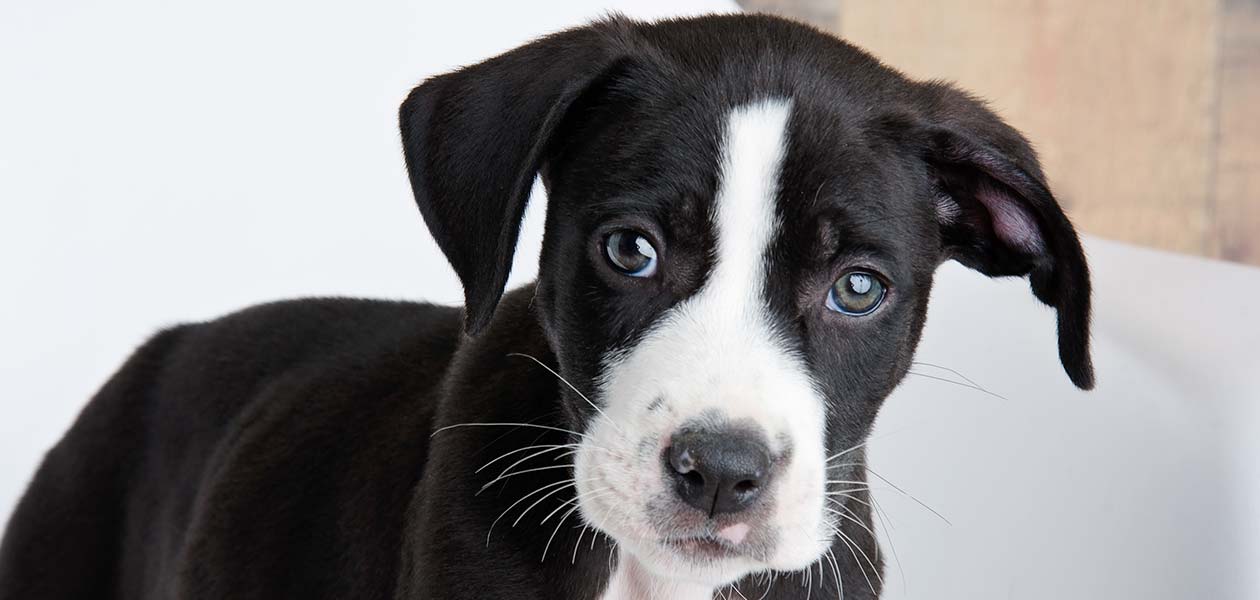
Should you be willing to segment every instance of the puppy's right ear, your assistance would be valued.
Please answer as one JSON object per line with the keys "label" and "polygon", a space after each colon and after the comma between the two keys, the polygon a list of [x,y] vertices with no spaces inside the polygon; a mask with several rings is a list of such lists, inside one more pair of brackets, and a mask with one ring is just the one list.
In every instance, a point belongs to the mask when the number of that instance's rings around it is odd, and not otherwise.
{"label": "puppy's right ear", "polygon": [[481,63],[429,79],[413,90],[400,108],[400,126],[405,159],[416,202],[432,234],[459,277],[465,292],[465,328],[470,334],[480,331],[489,321],[505,287],[527,199],[555,131],[576,98],[625,54],[623,41],[634,23],[616,16],[589,26],[553,34]]}

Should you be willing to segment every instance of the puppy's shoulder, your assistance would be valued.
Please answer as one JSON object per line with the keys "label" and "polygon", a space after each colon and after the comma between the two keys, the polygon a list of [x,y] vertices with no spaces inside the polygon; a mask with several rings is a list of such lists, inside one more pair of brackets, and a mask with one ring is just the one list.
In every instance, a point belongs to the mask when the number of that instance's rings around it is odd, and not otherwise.
{"label": "puppy's shoulder", "polygon": [[237,430],[256,412],[308,411],[304,420],[310,422],[323,412],[344,410],[374,397],[409,389],[421,394],[440,379],[460,338],[460,309],[419,303],[345,298],[307,298],[256,305],[207,322],[180,326],[176,343],[167,344],[150,394],[152,415],[163,425],[158,433],[178,432],[183,428],[171,424],[195,422],[198,428]]}
{"label": "puppy's shoulder", "polygon": [[[415,484],[424,472],[438,386],[461,335],[460,309],[413,303],[321,297],[259,305],[191,328],[171,354],[160,392],[162,436],[149,451],[188,450],[187,442],[212,422],[216,439],[199,450],[204,465],[187,489],[195,505],[182,530],[178,589],[198,597],[240,597],[262,585],[277,598],[286,595],[284,585],[312,585],[308,597],[319,597],[315,583],[329,578],[371,587],[369,595],[384,595],[392,584],[405,508]],[[255,557],[278,557],[266,567],[292,576],[273,583]],[[347,557],[358,557],[371,573],[342,573]],[[291,534],[258,537],[258,524]],[[342,590],[353,596],[365,590]]]}
{"label": "puppy's shoulder", "polygon": [[403,341],[417,342],[439,352],[450,352],[458,338],[461,309],[424,303],[337,297],[316,297],[280,301],[252,306],[211,321],[194,325],[195,332],[186,337],[182,351],[188,353],[215,352],[223,363],[235,357],[249,358],[255,367],[268,367],[305,361],[330,359],[334,356],[374,351],[379,344]]}

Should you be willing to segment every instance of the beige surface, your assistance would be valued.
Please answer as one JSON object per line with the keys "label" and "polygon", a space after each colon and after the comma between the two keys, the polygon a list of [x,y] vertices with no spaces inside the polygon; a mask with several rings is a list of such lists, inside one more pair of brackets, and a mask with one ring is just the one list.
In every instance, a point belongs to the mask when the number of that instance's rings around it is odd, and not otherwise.
{"label": "beige surface", "polygon": [[1260,264],[1260,145],[1260,3],[1256,0],[1183,1],[1167,0],[1066,0],[1055,2],[1028,0],[748,0],[744,6],[804,17],[869,50],[889,64],[914,77],[949,79],[989,100],[994,108],[1036,143],[1055,192],[1083,230],[1106,237],[1173,250]]}

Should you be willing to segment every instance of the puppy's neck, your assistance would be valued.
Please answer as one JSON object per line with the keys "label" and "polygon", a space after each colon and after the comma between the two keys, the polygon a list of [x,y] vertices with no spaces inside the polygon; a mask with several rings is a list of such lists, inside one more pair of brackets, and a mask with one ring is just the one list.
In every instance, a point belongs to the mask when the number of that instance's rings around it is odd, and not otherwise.
{"label": "puppy's neck", "polygon": [[620,551],[616,569],[610,578],[608,585],[600,600],[708,600],[713,598],[714,589],[706,585],[679,581],[660,577],[645,569],[633,556]]}

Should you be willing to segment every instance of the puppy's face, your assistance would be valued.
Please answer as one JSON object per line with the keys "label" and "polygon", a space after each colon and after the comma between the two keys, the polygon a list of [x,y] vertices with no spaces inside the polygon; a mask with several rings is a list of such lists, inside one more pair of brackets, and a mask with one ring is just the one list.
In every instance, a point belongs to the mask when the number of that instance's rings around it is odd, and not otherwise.
{"label": "puppy's face", "polygon": [[539,295],[559,353],[573,380],[585,382],[590,402],[571,397],[573,414],[584,432],[575,461],[581,513],[657,574],[723,584],[756,569],[796,570],[813,563],[830,545],[838,521],[827,495],[854,489],[862,452],[855,448],[864,438],[881,401],[905,372],[919,334],[939,243],[933,204],[919,202],[914,176],[858,131],[834,130],[825,137],[806,133],[841,116],[793,98],[770,96],[731,106],[680,105],[672,92],[658,101],[602,99],[595,127],[582,127],[548,172],[556,218],[549,228]]}
{"label": "puppy's face", "polygon": [[[1082,388],[1092,384],[1087,351],[1088,277],[1076,235],[1046,189],[1032,152],[1021,137],[973,100],[949,88],[910,82],[847,45],[801,26],[763,17],[720,17],[647,25],[617,20],[567,32],[419,87],[403,108],[403,135],[416,196],[435,236],[465,282],[470,330],[487,321],[503,285],[530,179],[541,171],[551,196],[535,304],[568,388],[561,406],[579,437],[574,469],[580,515],[655,575],[722,585],[754,571],[805,569],[832,546],[842,514],[830,503],[864,488],[863,444],[882,401],[907,372],[923,323],[934,268],[951,257],[992,275],[1030,275],[1037,297],[1059,309],[1063,363]],[[464,174],[486,160],[508,166]]]}

